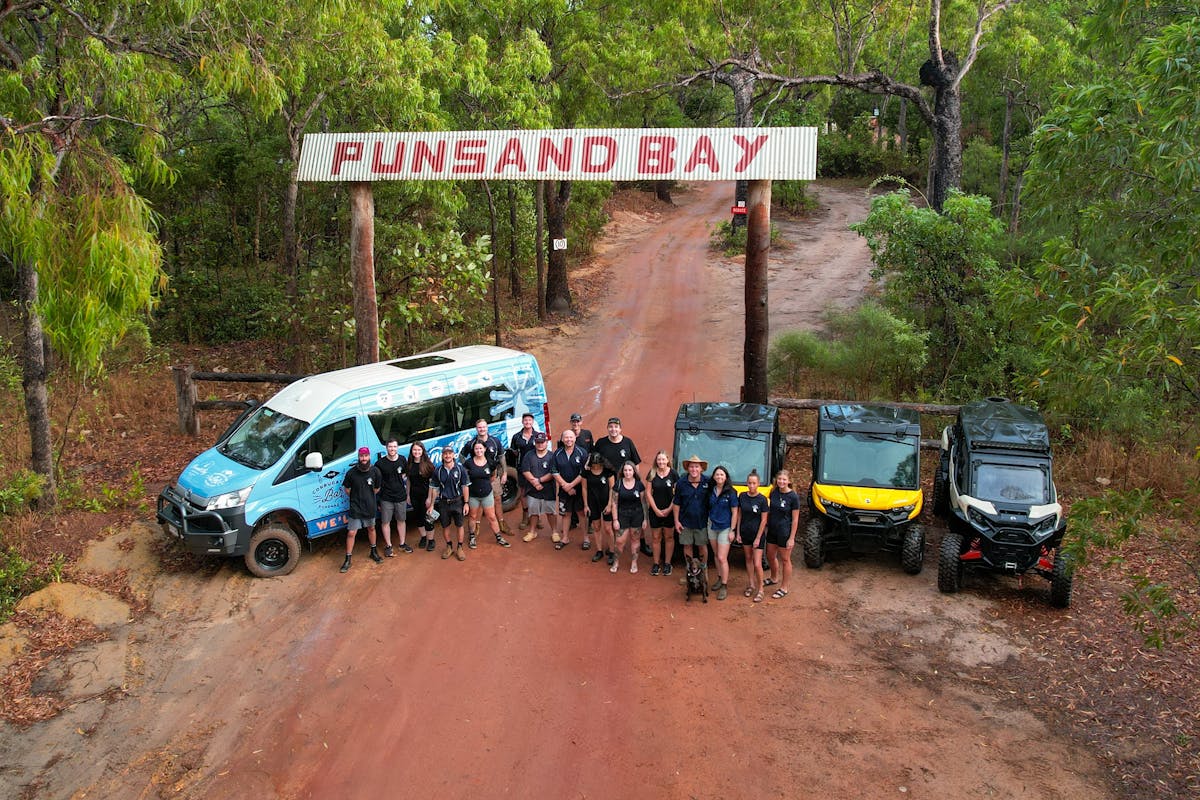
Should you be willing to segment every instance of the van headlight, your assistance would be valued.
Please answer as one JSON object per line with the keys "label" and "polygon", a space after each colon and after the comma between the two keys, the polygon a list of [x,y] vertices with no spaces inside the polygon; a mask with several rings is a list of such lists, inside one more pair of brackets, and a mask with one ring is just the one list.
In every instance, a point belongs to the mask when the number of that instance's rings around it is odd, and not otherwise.
{"label": "van headlight", "polygon": [[209,499],[205,509],[209,511],[235,508],[244,505],[247,499],[252,487],[247,487],[241,490],[226,493],[215,496]]}

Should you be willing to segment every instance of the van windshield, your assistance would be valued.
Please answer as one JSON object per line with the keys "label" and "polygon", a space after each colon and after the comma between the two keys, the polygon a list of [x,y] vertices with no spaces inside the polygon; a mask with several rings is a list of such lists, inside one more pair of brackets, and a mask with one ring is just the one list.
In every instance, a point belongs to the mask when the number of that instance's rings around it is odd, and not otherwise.
{"label": "van windshield", "polygon": [[820,459],[818,483],[899,489],[918,489],[918,443],[916,438],[897,439],[891,436],[863,433],[843,433],[825,432],[820,435]]}
{"label": "van windshield", "polygon": [[276,463],[307,427],[306,423],[263,405],[253,413],[219,446],[218,451],[229,458],[256,469],[264,469]]}

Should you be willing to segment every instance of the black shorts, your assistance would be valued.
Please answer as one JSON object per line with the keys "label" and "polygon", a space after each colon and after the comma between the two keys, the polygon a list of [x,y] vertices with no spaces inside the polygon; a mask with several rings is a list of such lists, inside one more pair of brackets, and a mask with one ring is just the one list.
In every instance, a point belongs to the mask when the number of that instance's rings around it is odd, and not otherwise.
{"label": "black shorts", "polygon": [[618,508],[618,525],[621,530],[632,529],[640,529],[645,519],[643,508],[639,505],[631,509],[623,508]]}
{"label": "black shorts", "polygon": [[[750,532],[739,531],[741,542],[741,546],[749,546],[753,545],[754,540],[758,532],[757,527]],[[764,531],[764,534],[758,545],[757,549],[761,550],[765,549],[768,537],[768,533]]]}
{"label": "black shorts", "polygon": [[574,495],[567,494],[560,489],[558,497],[559,501],[559,514],[564,515],[570,513],[582,511],[584,507],[583,498],[581,494],[577,491]]}
{"label": "black shorts", "polygon": [[788,540],[790,536],[790,529],[786,529],[782,531],[774,531],[768,528],[764,537],[766,543],[773,544],[779,547],[787,548],[788,544]]}
{"label": "black shorts", "polygon": [[439,499],[436,505],[438,510],[442,528],[447,529],[451,527],[462,527],[464,524],[464,515],[462,502],[456,498],[453,502],[443,499]]}
{"label": "black shorts", "polygon": [[650,511],[649,516],[649,527],[653,529],[667,528],[674,529],[674,515],[666,515],[660,516]]}
{"label": "black shorts", "polygon": [[427,512],[424,503],[419,506],[410,507],[406,515],[406,525],[413,528],[423,528],[426,532],[433,531],[433,525],[427,522]]}

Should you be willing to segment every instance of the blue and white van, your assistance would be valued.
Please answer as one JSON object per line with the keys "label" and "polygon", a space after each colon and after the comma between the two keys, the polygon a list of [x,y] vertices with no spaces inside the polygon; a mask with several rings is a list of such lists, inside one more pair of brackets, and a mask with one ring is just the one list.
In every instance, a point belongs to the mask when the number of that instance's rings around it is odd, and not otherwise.
{"label": "blue and white van", "polygon": [[498,347],[471,346],[317,374],[291,384],[232,426],[215,446],[197,456],[159,496],[156,519],[192,553],[244,557],[248,569],[257,576],[285,575],[295,568],[303,541],[346,530],[348,501],[341,484],[347,470],[356,463],[358,447],[367,446],[377,458],[385,453],[386,440],[395,437],[406,455],[413,441],[423,441],[431,455],[447,444],[459,451],[474,434],[477,419],[489,420],[489,433],[506,446],[527,412],[533,414],[537,429],[549,432],[549,411],[541,372],[533,355]]}

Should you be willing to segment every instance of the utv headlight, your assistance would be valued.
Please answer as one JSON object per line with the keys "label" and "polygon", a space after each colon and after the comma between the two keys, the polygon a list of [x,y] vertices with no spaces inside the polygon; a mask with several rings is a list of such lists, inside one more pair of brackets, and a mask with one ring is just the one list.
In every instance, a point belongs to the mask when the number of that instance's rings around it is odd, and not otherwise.
{"label": "utv headlight", "polygon": [[1041,540],[1050,536],[1057,529],[1058,518],[1057,514],[1052,514],[1035,523],[1032,532],[1036,539]]}
{"label": "utv headlight", "polygon": [[844,511],[844,506],[838,503],[826,500],[822,500],[823,506],[829,511],[833,511],[840,512]]}
{"label": "utv headlight", "polygon": [[983,513],[973,506],[969,506],[968,509],[968,519],[973,523],[982,527],[990,527],[990,522],[988,519]]}
{"label": "utv headlight", "polygon": [[215,496],[210,498],[206,506],[206,510],[210,511],[235,508],[244,505],[252,487],[246,487],[244,489]]}

